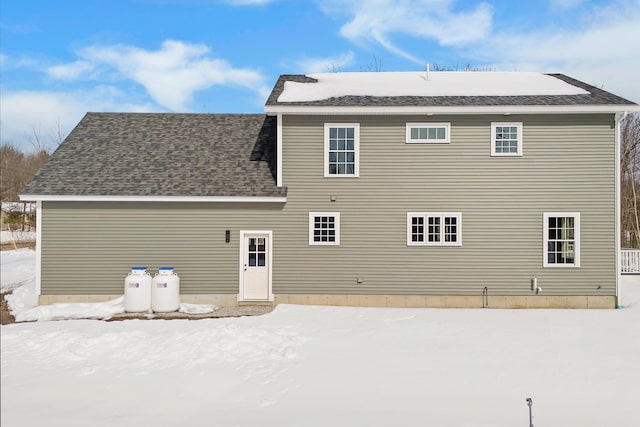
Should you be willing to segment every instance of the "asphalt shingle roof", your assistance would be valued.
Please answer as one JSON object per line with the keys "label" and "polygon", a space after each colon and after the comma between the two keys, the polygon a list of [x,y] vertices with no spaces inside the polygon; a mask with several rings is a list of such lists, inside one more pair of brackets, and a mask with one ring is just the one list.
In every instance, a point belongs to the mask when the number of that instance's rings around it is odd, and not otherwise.
{"label": "asphalt shingle roof", "polygon": [[548,105],[552,106],[571,105],[635,105],[635,103],[588,84],[562,74],[547,74],[570,84],[586,90],[591,93],[580,95],[530,95],[508,96],[343,96],[314,101],[290,102],[279,102],[278,97],[283,93],[285,81],[313,84],[318,80],[302,75],[281,75],[275,85],[266,103],[267,106],[325,106],[348,107],[378,107],[413,106],[438,107],[461,106],[533,106]]}
{"label": "asphalt shingle roof", "polygon": [[[286,196],[287,188],[276,186],[276,118],[260,114],[180,114],[158,113],[88,113],[69,135],[27,187],[22,191],[24,195],[77,196],[129,196],[184,197],[213,196],[278,197]],[[589,94],[569,95],[485,96],[343,96],[315,101],[297,102],[277,102],[286,81],[314,84],[315,79],[302,75],[281,75],[265,104],[269,106],[409,106],[594,105],[637,105],[632,102],[595,87],[561,74],[549,74],[558,79],[586,90]]]}
{"label": "asphalt shingle roof", "polygon": [[286,188],[277,188],[275,179],[276,163],[276,119],[262,114],[190,114],[146,113],[87,113],[22,193],[30,195],[117,196],[238,196],[280,197],[286,196]]}

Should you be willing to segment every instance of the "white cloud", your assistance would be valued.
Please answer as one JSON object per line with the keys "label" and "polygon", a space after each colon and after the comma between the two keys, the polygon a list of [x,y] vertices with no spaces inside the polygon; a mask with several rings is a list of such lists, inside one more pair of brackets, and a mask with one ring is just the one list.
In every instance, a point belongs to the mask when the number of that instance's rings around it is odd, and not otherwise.
{"label": "white cloud", "polygon": [[260,73],[254,70],[234,68],[226,61],[204,56],[210,51],[206,46],[190,44],[177,41],[164,41],[160,50],[151,51],[129,46],[90,47],[82,50],[81,55],[85,58],[96,62],[100,62],[115,68],[124,76],[144,86],[152,98],[159,104],[174,111],[185,110],[194,93],[217,84],[239,86],[259,92],[266,97],[268,90]]}
{"label": "white cloud", "polygon": [[31,143],[35,131],[41,138],[41,142],[49,149],[55,148],[58,130],[68,134],[88,111],[131,111],[135,112],[150,111],[157,111],[157,107],[147,104],[136,104],[129,102],[127,94],[109,86],[99,86],[90,91],[84,92],[26,91],[3,93],[0,99],[0,142],[13,144],[23,151],[29,151],[34,148]]}
{"label": "white cloud", "polygon": [[296,72],[305,74],[323,72],[339,71],[343,68],[353,63],[354,56],[355,56],[353,52],[350,51],[337,56],[321,57],[305,57],[294,61]]}
{"label": "white cloud", "polygon": [[[35,129],[49,141],[57,132],[58,125],[68,133],[88,111],[187,111],[195,93],[217,85],[234,86],[249,89],[252,98],[256,93],[256,104],[264,102],[271,88],[258,70],[234,67],[225,60],[210,57],[208,46],[177,41],[165,41],[159,50],[147,50],[133,46],[123,45],[91,46],[77,51],[78,58],[73,62],[51,66],[40,59],[26,58],[10,62],[6,55],[0,58],[3,66],[22,67],[43,71],[49,77],[64,81],[69,89],[65,91],[12,91],[4,87],[0,99],[0,138],[2,142],[11,142],[25,150],[30,150],[29,142]],[[139,102],[140,96],[123,87],[131,81],[145,88],[151,100]],[[93,79],[111,84],[81,88],[70,84]]]}
{"label": "white cloud", "polygon": [[393,35],[403,35],[434,40],[444,46],[462,46],[486,37],[491,29],[492,9],[487,3],[479,3],[474,9],[467,11],[456,11],[453,6],[454,0],[376,0],[372,1],[362,0],[325,0],[320,2],[321,9],[330,16],[338,16],[346,14],[352,17],[350,21],[341,27],[340,34],[355,43],[360,43],[372,41],[378,43],[393,53],[418,63],[424,62],[420,59],[398,47],[392,40]]}
{"label": "white cloud", "polygon": [[46,68],[47,75],[66,80],[85,78],[93,73],[116,70],[118,78],[131,80],[143,86],[151,97],[162,107],[175,111],[185,111],[195,92],[217,85],[228,85],[242,87],[256,92],[265,100],[270,89],[261,73],[256,70],[244,68],[235,68],[225,60],[209,57],[209,47],[201,44],[192,44],[170,40],[163,42],[159,50],[153,51],[126,45],[91,46],[81,49],[77,52],[80,59],[71,63]]}
{"label": "white cloud", "polygon": [[64,80],[75,80],[82,77],[85,77],[90,74],[95,70],[95,66],[96,65],[84,60],[79,60],[72,63],[47,67],[44,71],[52,78]]}
{"label": "white cloud", "polygon": [[528,33],[496,33],[468,54],[490,63],[498,70],[561,72],[583,80],[636,102],[640,101],[640,86],[637,82],[640,66],[637,43],[640,38],[640,1],[635,0],[631,2],[622,2],[610,8],[597,9],[584,19],[587,24],[574,28],[547,27]]}

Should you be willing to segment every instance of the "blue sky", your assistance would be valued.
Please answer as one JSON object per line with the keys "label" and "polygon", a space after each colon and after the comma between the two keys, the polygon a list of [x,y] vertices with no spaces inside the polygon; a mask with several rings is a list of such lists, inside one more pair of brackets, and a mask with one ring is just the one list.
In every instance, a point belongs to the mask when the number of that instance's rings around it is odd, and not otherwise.
{"label": "blue sky", "polygon": [[69,133],[87,111],[230,112],[262,112],[266,97],[280,74],[337,71],[400,71],[423,70],[426,63],[461,69],[468,66],[501,71],[561,72],[640,103],[640,0],[592,1],[588,0],[488,1],[420,0],[4,0],[0,4],[0,140],[30,152],[36,140],[52,149],[60,133]]}

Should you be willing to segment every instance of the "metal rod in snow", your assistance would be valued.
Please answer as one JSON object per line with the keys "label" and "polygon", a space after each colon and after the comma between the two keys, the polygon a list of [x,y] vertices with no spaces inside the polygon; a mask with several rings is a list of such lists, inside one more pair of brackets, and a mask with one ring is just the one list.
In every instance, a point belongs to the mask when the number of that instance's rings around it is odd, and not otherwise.
{"label": "metal rod in snow", "polygon": [[529,427],[535,427],[533,426],[532,417],[532,407],[533,403],[532,398],[527,398],[526,401],[529,408]]}
{"label": "metal rod in snow", "polygon": [[429,81],[430,64],[428,62],[426,65],[426,80]]}

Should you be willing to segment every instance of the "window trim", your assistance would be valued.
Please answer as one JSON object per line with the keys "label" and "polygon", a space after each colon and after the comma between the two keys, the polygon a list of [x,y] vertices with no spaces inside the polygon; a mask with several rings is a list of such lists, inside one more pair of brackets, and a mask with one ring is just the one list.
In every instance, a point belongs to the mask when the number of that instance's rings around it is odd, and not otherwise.
{"label": "window trim", "polygon": [[[340,212],[309,212],[309,246],[340,246]],[[314,219],[315,216],[329,216],[334,217],[335,231],[335,242],[318,242],[314,241],[315,222]]]}
{"label": "window trim", "polygon": [[[500,157],[519,157],[523,156],[523,122],[491,122],[491,156]],[[516,127],[518,132],[517,139],[517,153],[500,153],[496,152],[496,127]]]}
{"label": "window trim", "polygon": [[[457,247],[462,246],[462,212],[407,212],[407,226],[406,230],[407,234],[407,246],[442,246]],[[412,218],[419,217],[424,218],[424,228],[428,227],[428,217],[439,217],[441,221],[440,228],[440,242],[428,242],[428,239],[422,242],[412,242]],[[457,242],[446,242],[444,238],[445,229],[444,222],[444,217],[455,217],[457,220],[457,230],[456,234],[457,238]],[[425,229],[424,235],[425,237],[429,234]]]}
{"label": "window trim", "polygon": [[[324,123],[324,178],[355,178],[359,177],[359,167],[360,151],[359,147],[360,143],[360,123]],[[330,128],[354,128],[354,174],[329,174],[329,159],[330,137]]]}
{"label": "window trim", "polygon": [[[581,244],[580,229],[580,212],[543,212],[543,267],[556,268],[580,268],[580,248]],[[554,217],[574,217],[574,263],[570,264],[564,264],[550,263],[548,262],[549,224],[549,218]]]}
{"label": "window trim", "polygon": [[[451,123],[449,122],[432,123],[428,122],[406,122],[406,144],[449,144],[451,139],[450,136]],[[411,138],[411,130],[415,128],[445,128],[445,139],[441,140],[437,139],[415,139]]]}

